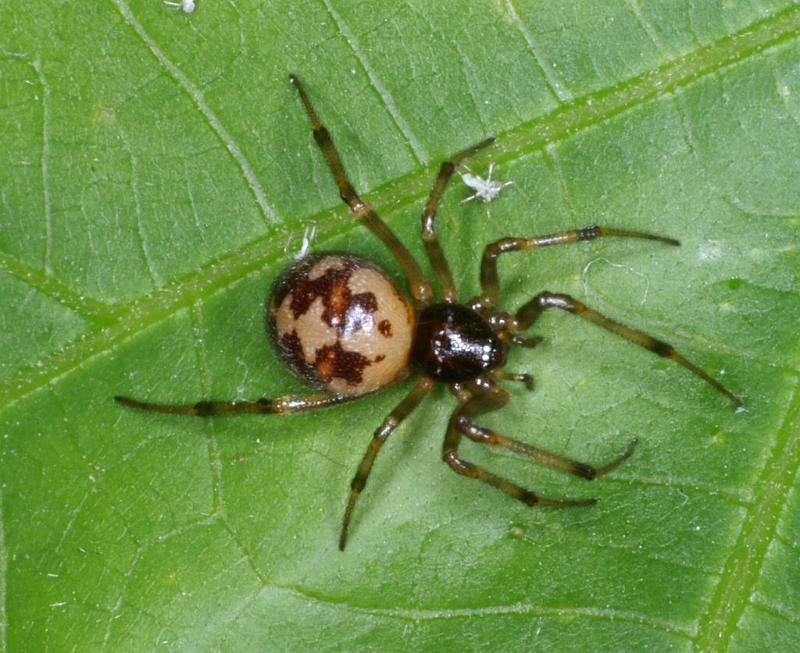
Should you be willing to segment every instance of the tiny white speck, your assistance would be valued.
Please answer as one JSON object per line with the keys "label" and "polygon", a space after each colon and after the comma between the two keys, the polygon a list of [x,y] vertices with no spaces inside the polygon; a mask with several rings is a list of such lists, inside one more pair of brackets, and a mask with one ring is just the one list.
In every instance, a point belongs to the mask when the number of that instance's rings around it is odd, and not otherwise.
{"label": "tiny white speck", "polygon": [[180,0],[180,2],[175,2],[167,0],[163,0],[164,4],[175,9],[179,9],[185,13],[189,14],[193,12],[196,7],[195,0]]}
{"label": "tiny white speck", "polygon": [[723,253],[721,244],[717,241],[705,240],[699,244],[698,251],[698,256],[701,261],[715,261],[721,258]]}

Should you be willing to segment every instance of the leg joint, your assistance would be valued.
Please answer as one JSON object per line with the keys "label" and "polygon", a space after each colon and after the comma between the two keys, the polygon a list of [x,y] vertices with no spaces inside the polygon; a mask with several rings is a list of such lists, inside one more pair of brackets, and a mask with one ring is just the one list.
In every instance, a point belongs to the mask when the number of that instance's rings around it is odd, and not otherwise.
{"label": "leg joint", "polygon": [[675,351],[673,347],[667,343],[656,339],[652,339],[650,346],[651,351],[662,357],[671,357],[674,355]]}
{"label": "leg joint", "polygon": [[601,234],[601,228],[596,225],[592,225],[578,230],[578,238],[581,240],[592,240],[598,238]]}
{"label": "leg joint", "polygon": [[374,439],[380,441],[381,443],[385,442],[397,426],[397,420],[390,416],[386,418],[374,433]]}
{"label": "leg joint", "polygon": [[530,506],[538,505],[540,502],[539,496],[533,492],[528,490],[521,489],[519,499]]}
{"label": "leg joint", "polygon": [[214,414],[214,406],[212,402],[208,401],[201,401],[194,404],[195,415],[203,417],[209,416]]}
{"label": "leg joint", "polygon": [[466,476],[475,477],[476,475],[476,470],[475,466],[459,457],[456,450],[445,450],[443,454],[443,461],[452,469],[459,474]]}
{"label": "leg joint", "polygon": [[586,310],[586,306],[580,302],[567,295],[559,293],[552,293],[548,291],[543,291],[536,296],[536,302],[539,307],[544,308],[548,308],[555,307],[573,313],[581,313]]}
{"label": "leg joint", "polygon": [[439,177],[450,177],[453,173],[455,169],[454,163],[450,160],[447,160],[441,164],[439,172]]}

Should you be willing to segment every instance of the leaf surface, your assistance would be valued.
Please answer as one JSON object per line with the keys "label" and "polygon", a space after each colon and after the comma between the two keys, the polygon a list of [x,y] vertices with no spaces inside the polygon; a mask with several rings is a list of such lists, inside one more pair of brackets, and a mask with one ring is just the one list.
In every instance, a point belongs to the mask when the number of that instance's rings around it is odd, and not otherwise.
{"label": "leaf surface", "polygon": [[[55,4],[36,0],[0,5],[0,293],[0,650],[509,650],[793,651],[800,636],[800,400],[798,396],[800,297],[800,8],[789,0],[731,3],[640,0],[566,4],[512,0],[461,3],[199,2],[191,15],[150,0]],[[343,208],[287,74],[298,73],[334,137],[353,182],[422,261],[418,218],[439,164],[450,154],[491,134],[498,142],[468,164],[475,173],[513,181],[492,204],[460,203],[471,191],[455,177],[439,213],[440,233],[463,299],[477,294],[481,249],[493,240],[594,224],[664,233],[682,240],[681,248],[615,238],[501,258],[502,305],[510,311],[542,289],[570,293],[608,315],[666,340],[744,397],[748,411],[737,414],[723,397],[675,365],[566,314],[546,315],[536,327],[545,344],[512,353],[506,369],[535,375],[535,393],[510,385],[513,402],[480,422],[528,442],[595,464],[611,459],[639,436],[636,454],[613,474],[591,484],[467,442],[463,455],[546,496],[600,499],[592,509],[534,510],[454,474],[441,462],[441,441],[455,399],[440,386],[388,441],[358,505],[345,554],[335,548],[349,482],[375,427],[409,389],[408,383],[351,405],[289,418],[251,416],[202,420],[129,411],[110,400],[116,393],[165,402],[268,396],[304,391],[265,344],[264,304],[270,284],[299,248],[304,227],[317,225],[314,249],[343,249],[374,259],[399,278],[396,261]]]}

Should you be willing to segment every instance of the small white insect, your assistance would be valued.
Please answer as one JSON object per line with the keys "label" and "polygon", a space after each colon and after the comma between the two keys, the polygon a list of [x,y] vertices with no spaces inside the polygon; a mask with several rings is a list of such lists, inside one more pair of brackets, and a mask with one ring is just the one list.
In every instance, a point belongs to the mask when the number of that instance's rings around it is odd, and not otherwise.
{"label": "small white insect", "polygon": [[175,2],[167,0],[162,0],[164,4],[170,7],[181,10],[185,13],[192,13],[195,9],[196,5],[194,0],[180,0],[179,2]]}
{"label": "small white insect", "polygon": [[492,180],[494,164],[489,164],[488,175],[485,179],[473,173],[467,169],[468,173],[459,173],[465,185],[476,191],[471,195],[463,200],[461,204],[480,198],[485,203],[492,202],[506,186],[512,185],[513,181],[500,182]]}

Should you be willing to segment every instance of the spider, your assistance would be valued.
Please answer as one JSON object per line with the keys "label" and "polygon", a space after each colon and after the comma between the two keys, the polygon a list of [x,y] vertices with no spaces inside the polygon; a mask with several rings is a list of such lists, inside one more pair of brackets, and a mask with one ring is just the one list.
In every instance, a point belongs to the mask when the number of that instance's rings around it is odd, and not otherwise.
{"label": "spider", "polygon": [[678,247],[678,240],[650,233],[597,226],[567,230],[543,236],[502,238],[485,247],[480,268],[481,294],[461,304],[453,277],[437,235],[436,218],[439,202],[458,165],[494,141],[491,137],[459,152],[442,164],[422,213],[422,240],[440,291],[438,302],[418,262],[372,207],[359,196],[349,180],[328,130],[323,126],[298,76],[289,75],[313,127],[313,134],[344,200],[354,216],[381,240],[399,262],[413,298],[404,296],[389,276],[374,262],[343,252],[314,253],[297,260],[276,279],[267,306],[268,329],[274,349],[291,371],[320,392],[305,396],[285,396],[247,401],[207,401],[178,405],[145,402],[116,395],[115,401],[140,410],[205,417],[249,413],[286,415],[329,407],[362,398],[419,373],[416,383],[376,429],[353,478],[341,525],[339,548],[344,551],[354,507],[367,482],[373,463],[387,439],[439,382],[447,384],[458,403],[448,422],[441,458],[457,474],[483,482],[528,505],[565,508],[593,505],[597,500],[545,498],[462,458],[458,449],[463,436],[478,443],[503,448],[560,471],[590,480],[605,476],[631,456],[638,441],[634,439],[622,454],[602,466],[593,466],[503,435],[475,423],[477,417],[504,407],[511,397],[498,381],[522,382],[531,390],[531,375],[503,371],[509,347],[535,347],[542,339],[523,335],[547,309],[560,309],[595,324],[685,368],[742,407],[741,400],[717,380],[678,353],[671,345],[602,315],[569,295],[542,291],[512,313],[494,309],[500,299],[497,262],[501,254],[609,237],[644,239]]}

